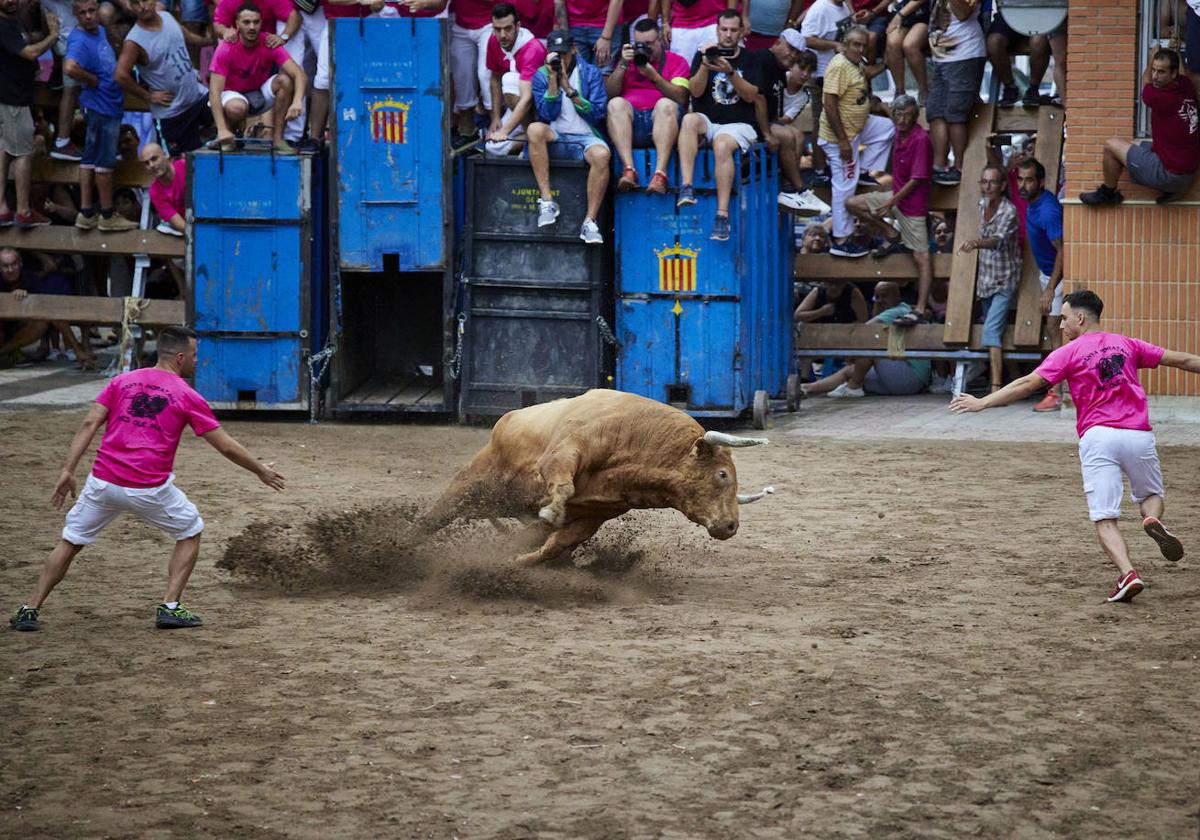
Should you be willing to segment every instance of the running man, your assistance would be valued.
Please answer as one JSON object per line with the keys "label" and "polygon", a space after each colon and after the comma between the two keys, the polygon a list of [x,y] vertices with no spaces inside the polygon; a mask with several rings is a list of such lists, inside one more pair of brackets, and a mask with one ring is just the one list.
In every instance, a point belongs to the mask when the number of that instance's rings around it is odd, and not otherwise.
{"label": "running man", "polygon": [[76,496],[75,470],[100,427],[108,423],[87,482],[67,515],[60,541],[48,557],[32,596],[9,622],[16,631],[39,631],[39,610],[52,589],[63,579],[74,557],[120,514],[128,512],[171,535],[177,541],[169,564],[166,594],[156,613],[156,627],[163,629],[195,627],[203,621],[178,602],[198,557],[203,522],[196,508],[174,483],[173,462],[185,424],[228,459],[256,475],[265,484],[277,491],[284,489],[284,477],[252,457],[246,449],[221,428],[206,401],[183,380],[194,375],[197,359],[197,333],[182,326],[162,328],[157,337],[158,362],[155,367],[136,370],[113,378],[101,392],[71,444],[67,459],[50,501],[59,510],[68,494]]}
{"label": "running man", "polygon": [[1107,600],[1111,602],[1130,602],[1145,586],[1130,561],[1128,549],[1118,527],[1123,486],[1122,475],[1128,478],[1132,499],[1139,504],[1145,532],[1157,542],[1164,559],[1177,562],[1184,556],[1183,546],[1161,521],[1164,508],[1161,470],[1149,419],[1146,395],[1138,381],[1138,369],[1164,365],[1200,374],[1200,356],[1164,349],[1148,343],[1102,330],[1099,323],[1104,304],[1092,290],[1071,292],[1063,299],[1061,329],[1066,343],[1049,354],[1034,372],[981,399],[966,395],[955,397],[949,408],[956,413],[974,412],[1022,400],[1039,390],[1066,380],[1077,409],[1080,462],[1090,518],[1095,523],[1102,548],[1121,573]]}

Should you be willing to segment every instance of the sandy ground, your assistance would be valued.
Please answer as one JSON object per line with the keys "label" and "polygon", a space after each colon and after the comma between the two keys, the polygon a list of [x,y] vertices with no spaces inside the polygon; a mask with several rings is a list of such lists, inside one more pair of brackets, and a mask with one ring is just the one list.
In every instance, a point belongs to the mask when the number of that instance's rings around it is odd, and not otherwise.
{"label": "sandy ground", "polygon": [[[1101,557],[1086,516],[1071,444],[852,442],[774,430],[775,445],[736,453],[743,488],[775,484],[780,494],[744,510],[739,536],[719,544],[674,512],[639,513],[611,524],[567,566],[515,571],[504,562],[505,540],[487,526],[460,529],[416,555],[392,543],[413,509],[427,504],[485,438],[484,430],[449,427],[232,422],[230,430],[289,477],[289,491],[274,495],[198,441],[186,440],[177,463],[178,480],[208,521],[201,561],[184,600],[207,620],[201,629],[167,633],[151,629],[169,548],[162,535],[124,519],[83,555],[43,612],[44,632],[1,634],[0,836],[223,837],[914,837],[1196,837],[1200,822],[1200,576],[1191,557],[1200,556],[1200,449],[1164,446],[1169,516],[1194,553],[1169,565],[1128,517],[1124,525],[1148,588],[1131,606],[1103,603],[1115,574]],[[0,592],[6,615],[25,597],[62,521],[44,502],[82,411],[0,412],[0,468],[9,510],[0,520]]]}

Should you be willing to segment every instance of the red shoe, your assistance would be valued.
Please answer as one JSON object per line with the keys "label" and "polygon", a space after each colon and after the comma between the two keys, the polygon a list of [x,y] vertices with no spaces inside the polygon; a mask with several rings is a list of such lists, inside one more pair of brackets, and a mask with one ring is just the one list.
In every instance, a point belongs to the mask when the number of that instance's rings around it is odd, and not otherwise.
{"label": "red shoe", "polygon": [[639,185],[637,173],[632,167],[625,167],[622,175],[617,184],[617,190],[620,192],[629,192],[637,189]]}
{"label": "red shoe", "polygon": [[29,213],[25,214],[16,214],[13,218],[13,222],[16,227],[23,229],[28,229],[40,226],[45,226],[51,223],[50,219],[38,212],[31,209]]}
{"label": "red shoe", "polygon": [[1163,523],[1155,517],[1146,517],[1143,522],[1143,527],[1146,533],[1157,542],[1163,557],[1169,561],[1178,562],[1184,555],[1184,549],[1179,539],[1169,532]]}
{"label": "red shoe", "polygon": [[4,227],[8,227],[12,225],[14,220],[14,212],[10,210],[0,214],[0,228]]}
{"label": "red shoe", "polygon": [[667,194],[668,182],[666,174],[660,170],[656,170],[653,174],[646,191],[647,194],[654,194],[663,195]]}
{"label": "red shoe", "polygon": [[1110,592],[1107,599],[1108,602],[1129,602],[1144,589],[1144,584],[1136,570],[1132,570],[1119,578],[1115,586]]}
{"label": "red shoe", "polygon": [[1061,396],[1051,389],[1043,399],[1034,406],[1032,410],[1036,412],[1044,412],[1057,411],[1062,409],[1063,400]]}

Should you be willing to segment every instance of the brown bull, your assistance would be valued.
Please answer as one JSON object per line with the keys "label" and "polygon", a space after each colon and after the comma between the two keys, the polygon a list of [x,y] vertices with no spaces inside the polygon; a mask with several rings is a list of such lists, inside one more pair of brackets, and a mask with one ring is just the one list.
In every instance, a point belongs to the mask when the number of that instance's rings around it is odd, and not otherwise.
{"label": "brown bull", "polygon": [[555,557],[591,538],[603,523],[632,509],[673,508],[707,529],[712,537],[725,540],[739,530],[738,506],[763,496],[738,496],[735,464],[727,447],[763,444],[767,440],[739,438],[705,430],[684,412],[644,397],[610,390],[591,390],[587,394],[509,412],[496,423],[488,443],[456,477],[450,487],[418,525],[428,535],[458,518],[516,517],[528,522],[539,518],[552,529],[541,547],[516,559],[530,566]]}

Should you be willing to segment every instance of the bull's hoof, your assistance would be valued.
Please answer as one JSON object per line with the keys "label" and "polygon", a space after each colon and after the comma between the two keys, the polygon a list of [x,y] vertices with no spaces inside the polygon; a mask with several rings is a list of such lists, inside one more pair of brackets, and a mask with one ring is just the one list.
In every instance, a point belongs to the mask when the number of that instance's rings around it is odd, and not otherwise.
{"label": "bull's hoof", "polygon": [[547,505],[540,510],[538,515],[540,519],[554,528],[561,528],[565,519],[565,510],[557,510],[551,505]]}
{"label": "bull's hoof", "polygon": [[519,555],[514,559],[514,564],[520,567],[531,567],[539,565],[543,559],[540,551],[534,551],[525,554]]}

